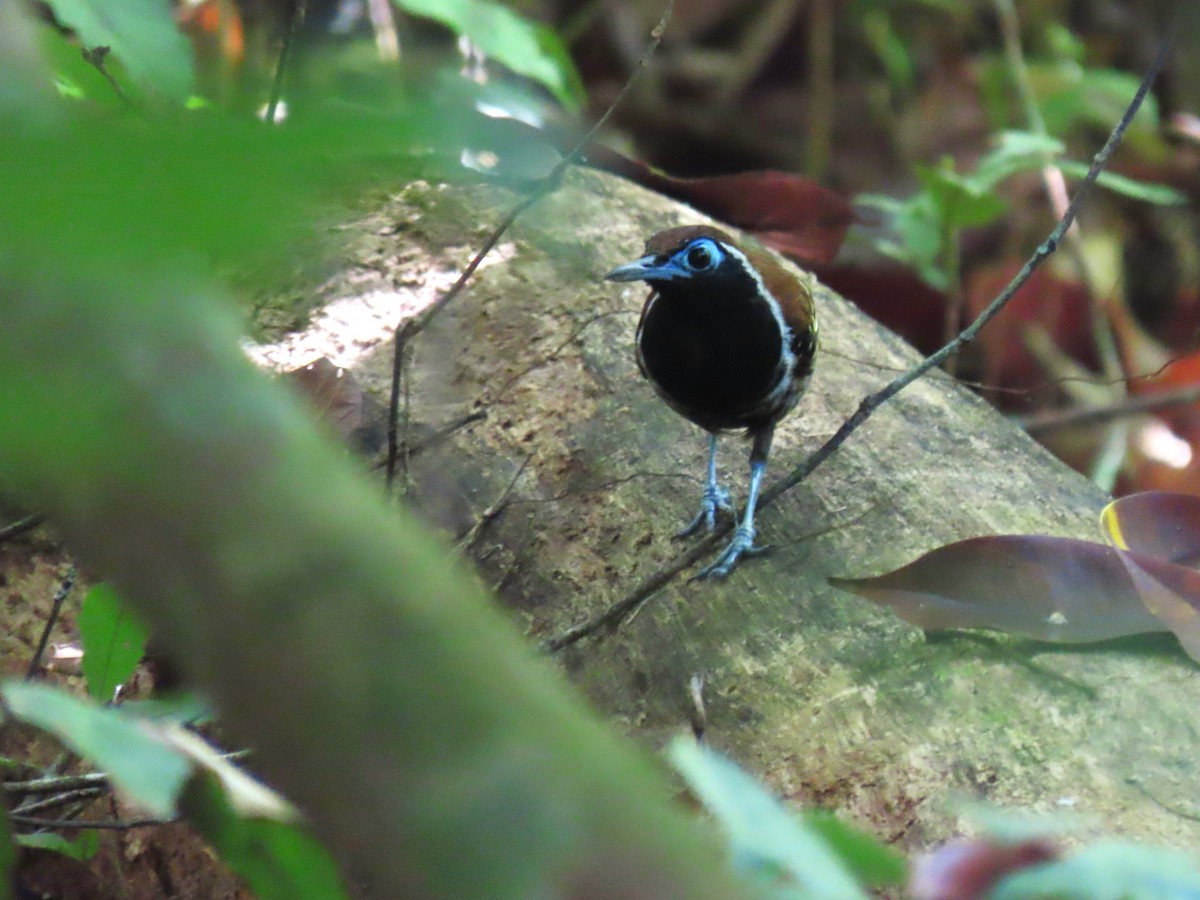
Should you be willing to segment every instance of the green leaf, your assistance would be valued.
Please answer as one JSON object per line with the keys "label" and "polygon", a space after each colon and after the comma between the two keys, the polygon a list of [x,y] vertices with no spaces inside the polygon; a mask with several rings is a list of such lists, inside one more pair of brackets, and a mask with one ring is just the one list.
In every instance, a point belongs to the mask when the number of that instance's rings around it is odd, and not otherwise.
{"label": "green leaf", "polygon": [[[1187,198],[1184,194],[1166,185],[1138,181],[1118,173],[1105,170],[1100,173],[1096,182],[1103,187],[1123,196],[1157,205],[1169,206],[1187,204]],[[1068,177],[1079,179],[1085,178],[1090,167],[1082,162],[1070,160],[1061,160],[1057,164]]]}
{"label": "green leaf", "polygon": [[1062,142],[1048,136],[1022,131],[1005,131],[1000,134],[992,150],[980,160],[975,171],[969,177],[972,184],[980,191],[990,190],[1007,178],[1019,172],[1040,169],[1049,161],[1062,154],[1065,148]]}
{"label": "green leaf", "polygon": [[328,851],[301,827],[267,819],[240,817],[233,809],[215,777],[197,776],[189,781],[180,802],[181,809],[190,821],[213,846],[226,864],[245,879],[256,895],[264,900],[338,900],[346,897],[337,869]]}
{"label": "green leaf", "polygon": [[1002,880],[989,895],[989,900],[1035,900],[1040,897],[1058,900],[1193,900],[1200,895],[1200,871],[1191,857],[1178,851],[1115,841],[1104,841],[1084,849],[1065,859],[1019,871]]}
{"label": "green leaf", "polygon": [[74,30],[83,44],[90,50],[107,46],[124,67],[132,80],[145,90],[168,95],[182,102],[190,94],[192,78],[192,55],[188,42],[173,18],[171,4],[155,0],[47,0],[57,19]]}
{"label": "green leaf", "polygon": [[41,832],[33,834],[17,835],[16,842],[19,846],[35,849],[52,851],[79,861],[87,861],[95,855],[99,847],[99,836],[95,830],[83,830],[74,838],[69,840],[59,833],[51,832]]}
{"label": "green leaf", "polygon": [[691,789],[719,821],[728,835],[738,867],[760,876],[789,875],[803,896],[825,900],[865,900],[866,896],[846,870],[839,855],[826,843],[818,829],[792,815],[762,787],[734,763],[718,753],[681,737],[671,744],[668,753],[671,762],[687,781]]}
{"label": "green leaf", "polygon": [[1003,214],[1007,207],[1004,201],[991,191],[990,187],[980,185],[944,164],[936,167],[920,165],[914,167],[918,178],[925,190],[933,200],[940,217],[946,228],[952,231],[989,224]]}
{"label": "green leaf", "polygon": [[156,738],[137,721],[114,709],[104,709],[75,698],[60,690],[42,684],[8,681],[0,687],[5,703],[13,715],[51,734],[102,769],[120,789],[153,816],[163,818],[174,817],[176,800],[192,766],[182,755]]}
{"label": "green leaf", "polygon": [[149,699],[127,701],[121,704],[121,710],[125,715],[159,723],[199,724],[211,721],[214,717],[214,708],[206,698],[199,694],[183,692]]}
{"label": "green leaf", "polygon": [[274,128],[256,121],[240,121],[216,111],[180,112],[151,119],[129,117],[106,121],[101,129],[81,115],[61,128],[32,132],[17,117],[0,119],[6,146],[0,157],[0,194],[6,202],[0,221],[0,245],[11,253],[50,267],[69,257],[74,267],[89,264],[115,273],[164,262],[174,273],[250,260],[263,261],[287,250],[293,259],[297,244],[319,230],[320,217],[333,218],[337,196],[348,186],[410,176],[417,170],[416,147],[462,146],[449,134],[459,127],[458,104],[448,102],[438,110],[414,103],[406,112],[374,116],[309,108],[305,119]]}
{"label": "green leaf", "polygon": [[903,855],[882,843],[876,838],[845,823],[831,813],[819,811],[804,814],[803,820],[810,828],[821,836],[850,872],[864,885],[870,887],[901,886],[906,883],[908,875],[908,863]]}
{"label": "green leaf", "polygon": [[466,37],[483,52],[510,69],[543,85],[569,110],[579,109],[583,93],[582,83],[567,51],[555,33],[545,26],[525,19],[501,5],[483,0],[393,0],[397,7],[405,12],[440,22],[456,33]]}
{"label": "green leaf", "polygon": [[123,603],[112,587],[106,584],[96,584],[86,594],[78,621],[83,649],[82,669],[89,693],[103,703],[112,700],[116,688],[131,676],[142,658],[148,636],[148,630],[129,606]]}

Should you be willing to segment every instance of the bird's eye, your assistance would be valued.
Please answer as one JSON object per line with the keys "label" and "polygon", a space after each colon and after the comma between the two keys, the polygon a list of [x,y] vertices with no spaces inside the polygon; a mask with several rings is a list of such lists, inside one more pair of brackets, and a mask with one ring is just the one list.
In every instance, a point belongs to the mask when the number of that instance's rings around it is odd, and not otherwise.
{"label": "bird's eye", "polygon": [[707,246],[700,244],[689,249],[686,258],[688,265],[695,270],[703,270],[709,268],[713,262],[713,254]]}

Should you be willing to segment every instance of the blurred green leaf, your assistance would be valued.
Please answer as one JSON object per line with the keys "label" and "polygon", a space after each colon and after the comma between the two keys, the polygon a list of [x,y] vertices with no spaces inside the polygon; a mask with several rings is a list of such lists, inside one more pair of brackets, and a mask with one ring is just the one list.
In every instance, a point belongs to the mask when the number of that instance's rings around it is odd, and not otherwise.
{"label": "blurred green leaf", "polygon": [[142,90],[164,94],[182,102],[190,93],[192,78],[192,56],[189,44],[175,22],[171,5],[160,0],[46,0],[58,20],[75,31],[81,43],[90,51],[107,46]]}
{"label": "blurred green leaf", "polygon": [[[1097,184],[1120,195],[1153,204],[1166,206],[1187,204],[1187,197],[1177,190],[1165,185],[1139,181],[1105,169],[1097,177]],[[1081,179],[1085,177],[1090,167],[1082,162],[1070,160],[1061,160],[1056,163],[1069,178]]]}
{"label": "blurred green leaf", "polygon": [[160,723],[172,722],[180,724],[197,724],[213,720],[215,713],[212,704],[205,698],[198,694],[184,692],[177,694],[142,700],[127,701],[121,704],[121,709],[126,715]]}
{"label": "blurred green leaf", "polygon": [[1178,851],[1115,841],[1106,841],[1092,845],[1065,859],[1023,870],[1004,879],[988,894],[989,900],[1035,900],[1040,897],[1058,900],[1194,900],[1200,896],[1200,871],[1191,857]]}
{"label": "blurred green leaf", "polygon": [[[1140,76],[1115,70],[1083,67],[1067,58],[1048,62],[1030,61],[1027,68],[1031,85],[1049,133],[1067,135],[1083,124],[1109,129],[1120,119],[1140,85]],[[1157,104],[1153,95],[1148,95],[1131,124],[1130,133],[1154,131],[1159,120]]]}
{"label": "blurred green leaf", "polygon": [[829,900],[865,900],[866,896],[846,870],[839,855],[826,842],[818,829],[794,816],[737,765],[718,753],[681,737],[671,744],[668,753],[671,762],[687,781],[690,788],[719,821],[729,838],[738,867],[753,875],[772,877],[779,875],[790,876],[799,891],[794,895]]}
{"label": "blurred green leaf", "polygon": [[818,811],[806,813],[803,817],[804,822],[821,837],[838,856],[849,871],[866,887],[902,886],[908,878],[908,863],[903,855],[882,843],[876,838],[845,823],[832,813]]}
{"label": "blurred green leaf", "polygon": [[896,89],[905,93],[910,93],[914,90],[916,81],[915,68],[907,44],[893,26],[891,15],[883,9],[866,9],[862,15],[861,24],[863,35],[882,64],[888,76],[889,83]]}
{"label": "blurred green leaf", "polygon": [[877,238],[872,242],[877,251],[915,269],[927,283],[940,290],[948,289],[950,277],[940,263],[944,234],[938,211],[930,194],[922,191],[903,201],[878,195],[860,195],[854,199],[857,204],[880,209],[890,216],[890,227],[897,239]]}
{"label": "blurred green leaf", "polygon": [[53,832],[40,832],[32,834],[19,835],[15,838],[17,845],[33,849],[48,850],[79,861],[87,861],[95,855],[99,848],[99,836],[95,830],[83,830],[75,837],[69,840],[59,833]]}
{"label": "blurred green leaf", "polygon": [[180,754],[151,735],[138,721],[124,715],[118,710],[97,707],[43,684],[9,681],[0,686],[5,703],[13,715],[49,733],[102,769],[122,791],[156,818],[169,818],[175,815],[175,802],[191,769],[190,763]]}
{"label": "blurred green leaf", "polygon": [[82,669],[89,693],[95,698],[103,702],[111,701],[116,688],[131,676],[142,658],[148,635],[147,629],[132,609],[122,601],[111,586],[101,583],[91,587],[84,599],[78,622],[83,649]]}
{"label": "blurred green leaf", "polygon": [[915,171],[920,183],[933,200],[944,226],[950,231],[989,224],[1004,213],[1007,207],[1004,201],[985,186],[978,184],[969,177],[959,174],[946,164],[938,166],[916,165]]}
{"label": "blurred green leaf", "polygon": [[544,25],[527,20],[501,5],[483,0],[392,0],[398,8],[410,14],[438,21],[469,40],[484,53],[512,70],[545,86],[564,106],[573,111],[579,108],[583,95],[582,82],[567,51],[555,33]]}
{"label": "blurred green leaf", "polygon": [[[319,216],[333,217],[340,191],[384,179],[397,180],[431,168],[431,159],[457,157],[459,142],[441,140],[461,127],[458,106],[448,100],[444,107],[413,105],[403,112],[368,115],[359,110],[309,109],[303,120],[276,126],[230,118],[217,111],[185,111],[151,120],[127,117],[97,126],[80,115],[60,128],[30,133],[21,121],[0,119],[5,135],[5,151],[0,156],[0,246],[31,260],[72,260],[72,266],[89,265],[112,272],[126,271],[131,261],[144,267],[168,262],[174,271],[250,259],[265,260],[318,232]],[[437,158],[436,147],[448,151]]]}
{"label": "blurred green leaf", "polygon": [[970,179],[979,190],[991,190],[1008,177],[1023,171],[1042,169],[1048,159],[1052,161],[1066,149],[1062,142],[1048,136],[1022,131],[1004,131],[998,137],[994,146],[979,162]]}
{"label": "blurred green leaf", "polygon": [[240,817],[230,805],[222,788],[213,776],[199,776],[190,780],[180,801],[182,811],[232,869],[244,878],[256,895],[264,900],[338,900],[346,897],[337,869],[328,851],[304,830],[296,826],[266,819]]}

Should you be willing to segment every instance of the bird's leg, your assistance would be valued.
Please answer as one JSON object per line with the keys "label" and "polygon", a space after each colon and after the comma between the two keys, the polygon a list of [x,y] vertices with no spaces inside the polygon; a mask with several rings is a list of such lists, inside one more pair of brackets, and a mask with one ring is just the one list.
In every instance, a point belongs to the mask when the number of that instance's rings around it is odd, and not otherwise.
{"label": "bird's leg", "polygon": [[717,436],[714,432],[710,437],[709,455],[707,476],[700,509],[695,518],[682,530],[673,536],[677,539],[688,537],[697,532],[703,524],[710,533],[715,528],[717,511],[733,512],[728,491],[718,484],[716,470]]}
{"label": "bird's leg", "polygon": [[733,538],[719,558],[696,575],[695,579],[726,578],[741,558],[763,554],[767,549],[754,544],[756,533],[754,522],[757,503],[766,466],[773,435],[773,425],[755,434],[750,459],[750,482],[747,502],[742,523],[735,531]]}

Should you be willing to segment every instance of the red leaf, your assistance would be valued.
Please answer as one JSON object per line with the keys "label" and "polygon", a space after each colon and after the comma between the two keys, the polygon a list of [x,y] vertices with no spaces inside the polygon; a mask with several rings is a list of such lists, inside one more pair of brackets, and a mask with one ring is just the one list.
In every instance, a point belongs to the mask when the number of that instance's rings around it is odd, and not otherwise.
{"label": "red leaf", "polygon": [[1060,853],[1055,845],[1043,839],[1034,839],[1006,845],[988,840],[961,840],[952,842],[917,859],[908,890],[913,900],[981,900],[1004,877],[1018,870],[1057,859]]}
{"label": "red leaf", "polygon": [[1200,563],[1200,496],[1158,491],[1150,491],[1130,495],[1111,502],[1101,514],[1101,523],[1107,539],[1116,547],[1133,551],[1178,564],[1194,566]]}
{"label": "red leaf", "polygon": [[837,253],[849,227],[856,219],[852,205],[845,197],[803,176],[775,170],[767,170],[701,178],[677,178],[601,145],[588,147],[586,158],[589,165],[622,175],[642,185],[689,204],[698,210],[753,234],[763,243],[802,263],[821,263],[830,261]]}
{"label": "red leaf", "polygon": [[[1059,279],[1048,269],[1044,267],[1037,270],[981,334],[978,340],[984,363],[984,381],[991,387],[1026,390],[1038,387],[1047,381],[1047,374],[1026,346],[1025,332],[1035,326],[1044,329],[1063,352],[1087,366],[1094,365],[1095,351],[1091,337],[1089,304],[1086,292],[1080,284]],[[1020,268],[1021,262],[1009,261],[995,266],[979,269],[970,276],[966,285],[967,311],[972,320],[998,295]],[[1011,408],[1026,400],[1023,396],[1000,392],[994,399],[1002,407]]]}
{"label": "red leaf", "polygon": [[336,365],[326,357],[322,357],[306,365],[283,373],[282,377],[294,386],[309,403],[319,419],[327,423],[344,439],[350,439],[367,424],[364,403],[364,395],[352,373]]}

